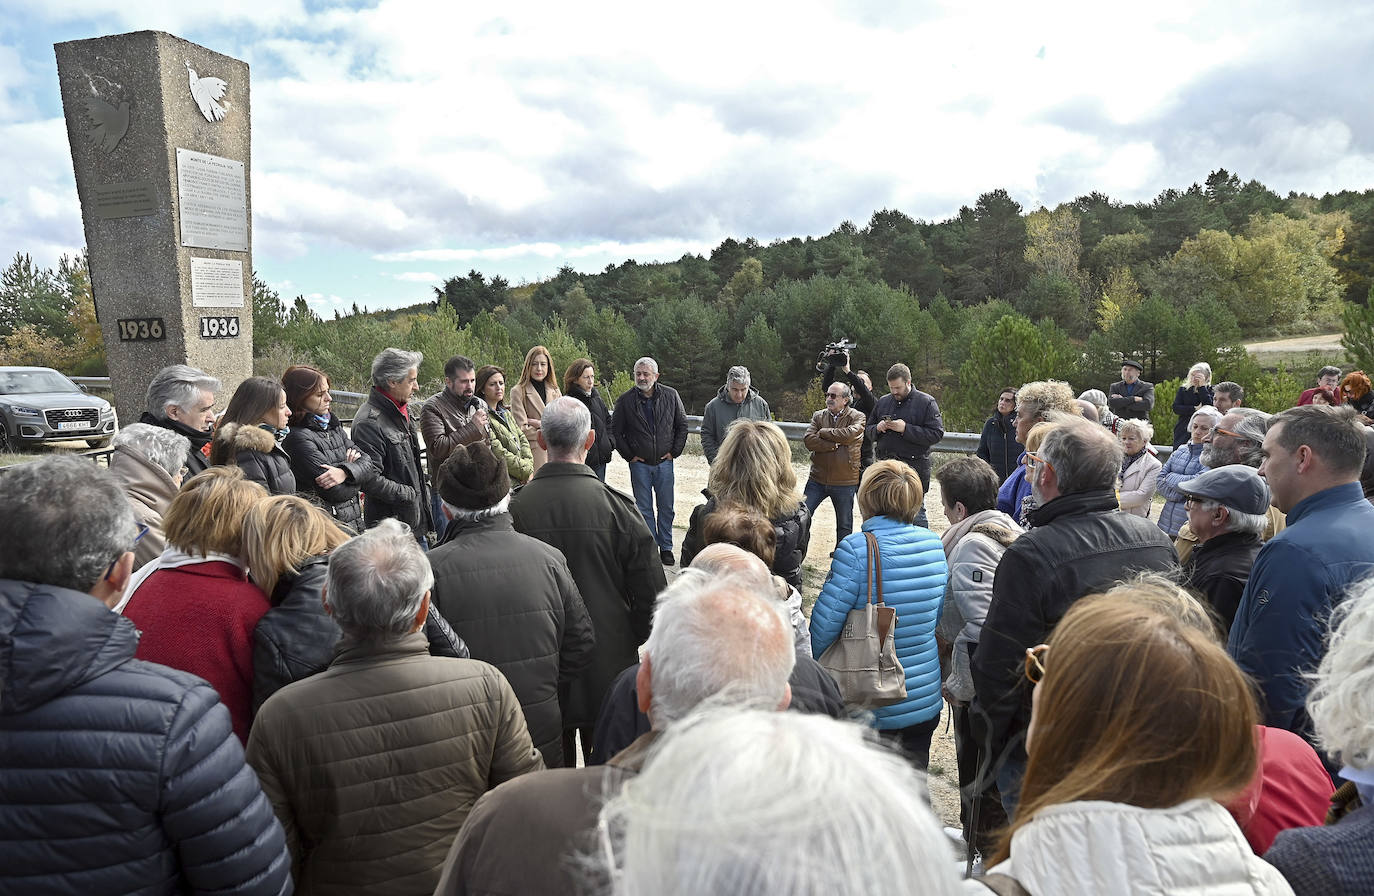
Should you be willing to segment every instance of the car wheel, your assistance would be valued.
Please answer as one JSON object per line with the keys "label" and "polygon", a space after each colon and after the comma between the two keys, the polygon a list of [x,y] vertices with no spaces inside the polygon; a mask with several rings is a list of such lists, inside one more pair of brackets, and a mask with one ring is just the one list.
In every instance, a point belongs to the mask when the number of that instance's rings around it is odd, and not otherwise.
{"label": "car wheel", "polygon": [[0,453],[15,453],[19,450],[12,444],[12,440],[7,426],[4,421],[0,418]]}
{"label": "car wheel", "polygon": [[111,436],[106,438],[96,439],[85,439],[86,443],[90,449],[101,449],[108,448],[112,440]]}

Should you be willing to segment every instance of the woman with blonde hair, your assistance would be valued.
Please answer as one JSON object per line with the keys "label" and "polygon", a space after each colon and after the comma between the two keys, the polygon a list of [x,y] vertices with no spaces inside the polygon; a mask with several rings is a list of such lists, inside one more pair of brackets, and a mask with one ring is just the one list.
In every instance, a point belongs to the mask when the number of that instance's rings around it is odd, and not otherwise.
{"label": "woman with blonde hair", "polygon": [[928,765],[931,738],[938,724],[942,706],[941,675],[935,632],[949,573],[941,538],[915,522],[924,502],[924,489],[916,471],[901,461],[883,460],[865,470],[858,492],[858,504],[864,520],[860,531],[850,534],[836,547],[830,572],[811,613],[812,654],[818,659],[842,633],[849,611],[863,606],[869,599],[869,541],[875,544],[881,568],[880,582],[885,603],[895,609],[899,620],[894,638],[896,652],[905,673],[907,696],[903,701],[873,710],[873,724],[884,738],[895,744],[921,769]]}
{"label": "woman with blonde hair", "polygon": [[1183,384],[1178,387],[1172,408],[1178,418],[1173,428],[1172,444],[1175,449],[1189,441],[1189,427],[1193,416],[1200,407],[1214,405],[1214,391],[1211,384],[1212,372],[1210,365],[1205,362],[1199,362],[1191,367]]}
{"label": "woman with blonde hair", "polygon": [[801,566],[809,546],[810,518],[797,491],[797,476],[792,464],[790,447],[783,431],[775,424],[765,421],[740,419],[729,427],[708,477],[706,502],[693,510],[683,544],[681,562],[686,567],[705,545],[703,530],[706,517],[718,508],[731,507],[756,512],[773,523],[777,539],[772,570],[794,588],[801,589]]}
{"label": "woman with blonde hair", "polygon": [[541,345],[536,345],[527,352],[521,374],[509,397],[511,411],[531,446],[533,472],[537,471],[547,460],[547,451],[539,446],[538,437],[543,410],[551,402],[561,396],[549,350]]}
{"label": "woman with blonde hair", "polygon": [[201,676],[215,688],[229,712],[236,735],[246,743],[252,715],[253,631],[271,605],[265,593],[248,578],[244,547],[244,523],[251,509],[268,496],[262,485],[247,480],[239,466],[213,466],[186,482],[163,516],[163,530],[169,546],[157,560],[140,570],[131,580],[122,611],[141,631],[136,657]]}
{"label": "woman with blonde hair", "polygon": [[1119,436],[1123,446],[1123,458],[1117,491],[1120,508],[1127,513],[1148,518],[1152,509],[1152,500],[1157,487],[1157,480],[1162,464],[1149,448],[1154,432],[1152,424],[1147,420],[1128,418],[1121,420]]}
{"label": "woman with blonde hair", "polygon": [[1087,597],[1073,605],[1052,633],[1049,644],[1027,648],[1026,675],[1032,691],[1032,720],[1027,736],[1028,760],[1016,817],[1001,841],[990,875],[1009,875],[1031,893],[1080,894],[1172,894],[1185,892],[1292,893],[1277,871],[1254,854],[1231,815],[1219,804],[1247,788],[1258,765],[1254,730],[1259,717],[1249,681],[1212,636],[1151,600],[1138,600],[1127,590]]}
{"label": "woman with blonde hair", "polygon": [[[330,553],[351,538],[324,510],[297,496],[274,496],[251,507],[244,524],[244,551],[253,579],[269,597],[272,605],[260,619],[253,636],[253,670],[252,707],[255,714],[265,701],[280,688],[324,670],[332,660],[342,630],[324,609],[322,598]],[[431,612],[425,621],[425,633],[431,640],[431,655],[468,657],[467,649],[438,612]]]}

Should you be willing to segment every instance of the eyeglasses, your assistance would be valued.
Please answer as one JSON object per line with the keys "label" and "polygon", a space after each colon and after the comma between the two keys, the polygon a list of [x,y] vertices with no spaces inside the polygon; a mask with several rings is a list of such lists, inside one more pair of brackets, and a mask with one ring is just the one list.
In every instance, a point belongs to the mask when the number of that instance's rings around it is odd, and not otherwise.
{"label": "eyeglasses", "polygon": [[1217,426],[1213,426],[1210,431],[1214,434],[1220,434],[1232,437],[1238,439],[1246,440],[1246,438],[1233,431]]}
{"label": "eyeglasses", "polygon": [[1046,673],[1044,659],[1050,646],[1046,644],[1040,644],[1034,647],[1027,648],[1025,652],[1025,676],[1033,684],[1038,684],[1043,678]]}
{"label": "eyeglasses", "polygon": [[[148,525],[140,523],[138,532],[130,548],[132,551],[143,538],[151,530]],[[110,563],[101,579],[103,580],[108,578],[123,555],[122,554]]]}
{"label": "eyeglasses", "polygon": [[1044,466],[1057,475],[1057,472],[1051,463],[1043,458],[1031,452],[1027,452],[1028,463],[1028,467],[1032,469],[1039,465]]}

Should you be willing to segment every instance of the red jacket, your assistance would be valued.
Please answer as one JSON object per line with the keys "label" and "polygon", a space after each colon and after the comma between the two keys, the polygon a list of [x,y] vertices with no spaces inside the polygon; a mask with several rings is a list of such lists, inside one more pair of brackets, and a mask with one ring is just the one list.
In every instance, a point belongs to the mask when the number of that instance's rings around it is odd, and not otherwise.
{"label": "red jacket", "polygon": [[1254,776],[1246,790],[1229,802],[1226,807],[1235,819],[1257,855],[1264,855],[1279,832],[1290,828],[1319,826],[1323,824],[1334,788],[1332,781],[1312,747],[1300,737],[1286,730],[1260,725],[1256,729],[1260,760]]}
{"label": "red jacket", "polygon": [[231,563],[217,560],[154,571],[137,589],[123,612],[141,631],[136,658],[191,673],[209,682],[229,710],[235,734],[246,744],[252,718],[253,634],[258,622],[271,606],[265,594],[247,579],[243,570]]}

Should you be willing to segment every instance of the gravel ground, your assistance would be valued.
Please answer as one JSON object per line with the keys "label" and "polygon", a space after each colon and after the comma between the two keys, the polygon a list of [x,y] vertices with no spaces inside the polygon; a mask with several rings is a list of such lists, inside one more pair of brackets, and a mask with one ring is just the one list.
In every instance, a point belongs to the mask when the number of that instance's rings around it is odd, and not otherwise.
{"label": "gravel ground", "polygon": [[[932,742],[928,780],[932,806],[944,825],[959,827],[959,804],[957,774],[952,727],[947,709]],[[708,466],[703,455],[693,450],[697,439],[692,436],[687,454],[675,460],[675,503],[674,542],[675,554],[681,544],[692,509],[705,500],[700,493],[706,484]],[[828,501],[821,505],[812,521],[808,558],[803,566],[803,600],[808,611],[823,584],[829,568],[828,558],[836,543],[833,508]],[[938,482],[932,480],[931,490],[925,503],[931,529],[939,534],[948,527],[939,496]],[[608,466],[606,483],[629,494],[631,490],[627,465],[618,458]],[[799,486],[809,477],[809,464],[794,464]]]}

